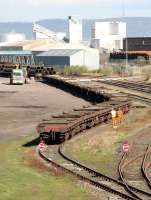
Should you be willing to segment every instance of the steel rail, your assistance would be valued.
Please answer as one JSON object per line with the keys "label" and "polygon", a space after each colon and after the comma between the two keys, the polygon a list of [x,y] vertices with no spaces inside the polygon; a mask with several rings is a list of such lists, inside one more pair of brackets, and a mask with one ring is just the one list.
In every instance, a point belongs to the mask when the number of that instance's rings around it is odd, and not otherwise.
{"label": "steel rail", "polygon": [[[128,186],[130,190],[140,193],[144,195],[151,196],[151,193],[149,193],[143,190],[141,190],[135,187],[129,185],[125,186],[125,183],[122,182],[113,178],[103,174],[92,169],[86,166],[71,158],[64,153],[63,152],[64,144],[62,144],[61,146],[60,144],[58,151],[61,156],[65,159],[77,166],[89,172],[90,173],[94,174],[97,177],[99,177],[111,182],[115,183],[123,187],[129,192],[127,189],[127,186]],[[140,158],[140,156],[142,157],[143,155],[139,155]],[[134,159],[137,159],[138,155],[137,157]]]}
{"label": "steel rail", "polygon": [[148,144],[146,151],[144,155],[144,156],[141,168],[142,173],[150,189],[151,189],[151,181],[148,175],[148,171],[147,173],[149,167],[151,166],[151,163],[148,163],[147,165],[147,158],[149,153],[151,153],[151,144]]}
{"label": "steel rail", "polygon": [[[64,172],[69,174],[72,175],[76,176],[77,178],[96,187],[97,188],[103,189],[103,190],[108,192],[119,196],[125,199],[132,200],[137,200],[137,198],[135,198],[127,194],[124,194],[124,193],[114,189],[113,188],[106,185],[96,180],[93,180],[93,179],[80,174],[70,169],[68,169],[65,167],[61,165],[54,161],[53,161],[49,158],[41,151],[39,149],[39,154],[41,158],[50,163],[55,167],[63,171]],[[93,175],[95,174],[93,173],[92,173]]]}
{"label": "steel rail", "polygon": [[129,186],[124,178],[123,172],[122,169],[123,163],[125,160],[125,158],[127,154],[125,154],[127,153],[123,154],[121,161],[118,168],[119,173],[120,177],[120,178],[124,184],[127,191],[133,196],[137,199],[142,200],[143,200],[143,199],[139,197],[139,196],[135,194]]}
{"label": "steel rail", "polygon": [[140,157],[142,157],[145,155],[143,154],[139,155],[129,161],[125,163],[125,160],[128,154],[126,153],[124,153],[118,167],[118,171],[119,171],[120,178],[125,185],[125,186],[127,190],[128,191],[135,197],[137,197],[138,196],[138,199],[144,200],[142,198],[137,195],[134,193],[134,192],[149,196],[150,197],[151,197],[151,193],[145,192],[147,191],[142,190],[130,185],[131,184],[128,184],[124,177],[123,172],[125,166],[130,165],[128,164],[134,161]]}
{"label": "steel rail", "polygon": [[[149,98],[143,97],[138,95],[132,94],[127,94],[129,98],[138,100],[144,102],[148,105],[151,105],[151,99]],[[126,94],[125,92],[124,94]],[[123,93],[123,92],[122,91],[122,93]]]}
{"label": "steel rail", "polygon": [[135,90],[140,92],[151,93],[151,86],[145,86],[147,87],[140,85],[135,85],[127,82],[117,81],[98,81],[101,83],[112,85],[125,88],[128,89],[130,89]]}
{"label": "steel rail", "polygon": [[[124,94],[128,96],[129,98],[138,100],[146,103],[147,105],[151,105],[151,98],[149,98],[141,96],[138,95],[125,92],[121,92],[119,93]],[[106,84],[115,85],[114,83],[110,82],[110,83],[105,81],[101,81],[101,82]],[[119,84],[121,85],[118,84],[119,87],[123,87],[123,85]],[[139,88],[139,91],[141,91],[141,88]],[[126,88],[128,88],[127,86]],[[150,86],[151,88],[151,85]]]}

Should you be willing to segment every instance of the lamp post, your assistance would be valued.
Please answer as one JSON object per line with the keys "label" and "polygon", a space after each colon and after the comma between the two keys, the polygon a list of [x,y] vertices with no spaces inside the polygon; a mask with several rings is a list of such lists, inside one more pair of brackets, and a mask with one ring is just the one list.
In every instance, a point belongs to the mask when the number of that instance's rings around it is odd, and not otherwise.
{"label": "lamp post", "polygon": [[128,38],[126,36],[125,42],[125,46],[126,50],[125,48],[126,52],[125,50],[126,56],[126,62],[125,60],[126,64],[125,62],[126,66],[125,65],[127,71],[128,63]]}
{"label": "lamp post", "polygon": [[122,16],[124,19],[125,15],[125,0],[122,0]]}
{"label": "lamp post", "polygon": [[[126,30],[125,44],[125,57],[126,55],[125,60],[125,70],[127,73],[128,63],[128,43],[127,32]],[[124,22],[124,18],[126,14],[125,9],[125,0],[122,0],[122,17]]]}

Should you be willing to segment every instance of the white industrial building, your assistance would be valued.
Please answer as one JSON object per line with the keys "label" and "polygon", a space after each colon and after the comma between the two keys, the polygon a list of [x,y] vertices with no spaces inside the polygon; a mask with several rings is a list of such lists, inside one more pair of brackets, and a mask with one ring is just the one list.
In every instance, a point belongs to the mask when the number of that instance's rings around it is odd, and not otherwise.
{"label": "white industrial building", "polygon": [[43,64],[46,66],[63,66],[61,67],[68,66],[85,66],[90,70],[99,69],[99,51],[95,49],[87,48],[79,49],[75,49],[69,48],[71,49],[50,49],[49,51],[41,53],[40,54],[36,56],[36,62]]}
{"label": "white industrial building", "polygon": [[95,22],[94,27],[93,25],[92,31],[91,46],[95,48],[102,48],[106,49],[110,51],[121,49],[123,49],[123,39],[126,38],[126,23],[124,22]]}
{"label": "white industrial building", "polygon": [[79,43],[81,42],[83,38],[82,37],[82,20],[77,17],[75,17],[69,16],[69,23],[68,32],[69,42],[72,43]]}

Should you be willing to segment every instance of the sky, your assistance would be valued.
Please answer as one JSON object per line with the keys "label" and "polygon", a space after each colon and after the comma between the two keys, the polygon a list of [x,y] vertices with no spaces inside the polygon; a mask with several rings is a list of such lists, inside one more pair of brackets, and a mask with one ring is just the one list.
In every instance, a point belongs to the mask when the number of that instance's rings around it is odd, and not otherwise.
{"label": "sky", "polygon": [[42,19],[61,18],[66,18],[70,15],[74,15],[79,16],[86,19],[95,18],[100,19],[104,18],[117,17],[122,17],[123,13],[125,13],[125,16],[128,17],[132,16],[151,17],[151,0],[0,0],[0,9],[1,7],[0,16],[0,22],[15,21],[31,21],[29,22],[37,21]]}

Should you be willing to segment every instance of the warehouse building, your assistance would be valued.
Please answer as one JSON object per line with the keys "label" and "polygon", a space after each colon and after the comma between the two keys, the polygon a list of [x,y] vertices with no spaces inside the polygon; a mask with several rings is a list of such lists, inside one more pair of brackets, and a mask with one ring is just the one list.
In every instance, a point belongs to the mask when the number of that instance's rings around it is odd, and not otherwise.
{"label": "warehouse building", "polygon": [[40,39],[38,40],[26,40],[24,41],[6,44],[2,44],[0,47],[0,50],[11,51],[9,50],[24,51],[28,51],[32,52],[33,55],[36,63],[44,63],[46,66],[51,65],[58,65],[63,66],[67,65],[71,66],[76,65],[89,67],[87,68],[92,69],[98,69],[99,67],[99,51],[96,49],[90,48],[87,46],[82,44],[76,43],[76,44],[60,42],[54,42],[47,39]]}
{"label": "warehouse building", "polygon": [[50,49],[49,51],[38,54],[35,59],[37,63],[43,64],[46,66],[62,66],[62,67],[66,65],[69,66],[76,66],[76,65],[80,66],[84,66],[89,67],[87,68],[91,70],[100,68],[99,67],[99,54],[98,50],[87,48],[83,49]]}

